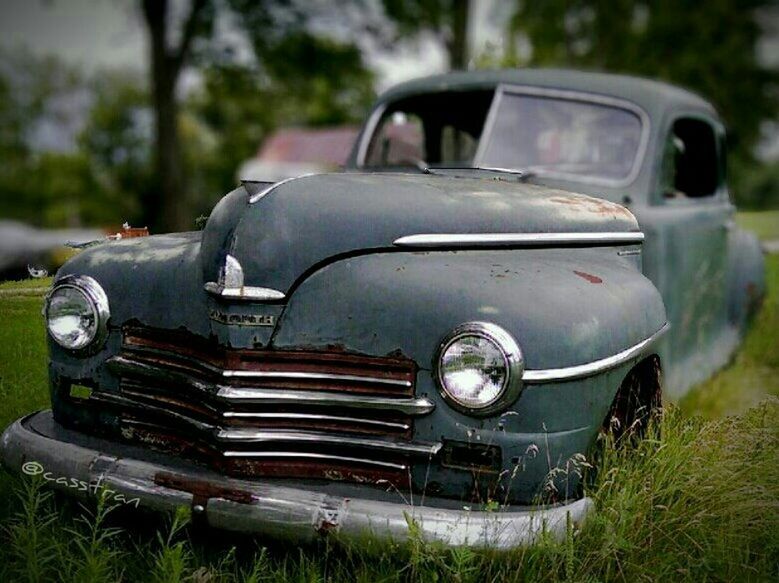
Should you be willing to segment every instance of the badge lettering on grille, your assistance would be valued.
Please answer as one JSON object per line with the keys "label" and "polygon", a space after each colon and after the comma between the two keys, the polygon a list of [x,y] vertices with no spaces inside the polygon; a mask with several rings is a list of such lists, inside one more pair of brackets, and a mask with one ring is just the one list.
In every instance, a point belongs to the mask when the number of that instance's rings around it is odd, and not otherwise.
{"label": "badge lettering on grille", "polygon": [[271,315],[248,314],[242,313],[227,313],[213,309],[209,313],[209,318],[214,321],[228,325],[251,326],[260,326],[271,327],[275,325],[276,321],[275,316]]}

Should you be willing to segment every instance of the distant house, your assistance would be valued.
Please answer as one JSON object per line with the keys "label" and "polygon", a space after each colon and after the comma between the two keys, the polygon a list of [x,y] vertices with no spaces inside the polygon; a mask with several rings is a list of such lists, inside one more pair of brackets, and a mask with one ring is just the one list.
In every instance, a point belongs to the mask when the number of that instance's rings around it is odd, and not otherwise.
{"label": "distant house", "polygon": [[358,127],[343,126],[320,129],[304,128],[287,128],[276,131],[267,138],[256,156],[244,162],[238,170],[238,179],[243,180],[276,181],[303,174],[336,170],[345,164],[359,131]]}

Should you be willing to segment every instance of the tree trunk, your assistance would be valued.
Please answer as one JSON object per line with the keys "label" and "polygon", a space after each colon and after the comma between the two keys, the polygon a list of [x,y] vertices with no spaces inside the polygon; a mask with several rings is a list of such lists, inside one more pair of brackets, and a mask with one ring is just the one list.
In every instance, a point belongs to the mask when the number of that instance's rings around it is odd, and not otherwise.
{"label": "tree trunk", "polygon": [[178,128],[178,106],[175,93],[178,78],[186,46],[172,54],[169,50],[166,41],[166,34],[168,23],[168,0],[143,0],[143,10],[149,32],[150,42],[150,68],[154,110],[155,114],[155,137],[154,156],[157,190],[151,197],[145,213],[150,219],[156,231],[179,231],[187,228],[186,197]]}
{"label": "tree trunk", "polygon": [[470,0],[454,0],[452,8],[452,35],[448,42],[449,62],[450,69],[455,70],[466,69],[468,62],[468,29],[470,13]]}

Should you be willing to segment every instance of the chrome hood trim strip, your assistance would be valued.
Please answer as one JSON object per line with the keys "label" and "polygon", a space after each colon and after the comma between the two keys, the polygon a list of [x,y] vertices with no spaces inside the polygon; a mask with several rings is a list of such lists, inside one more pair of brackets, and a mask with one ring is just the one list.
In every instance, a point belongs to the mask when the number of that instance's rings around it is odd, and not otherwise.
{"label": "chrome hood trim strip", "polygon": [[655,333],[633,346],[616,354],[605,358],[580,365],[569,367],[554,369],[525,370],[523,374],[523,382],[529,384],[543,384],[548,383],[570,381],[588,377],[613,369],[641,355],[651,345],[669,330],[670,326],[667,322]]}
{"label": "chrome hood trim strip", "polygon": [[251,196],[248,201],[249,204],[254,204],[281,185],[288,183],[297,179],[312,176],[316,173],[305,173],[298,176],[290,177],[274,183],[269,186],[261,191]]}
{"label": "chrome hood trim strip", "polygon": [[570,245],[625,245],[642,243],[645,235],[641,232],[572,232],[570,233],[483,233],[479,234],[461,233],[431,234],[417,234],[400,237],[394,241],[393,245],[403,247],[508,247],[512,246],[525,247]]}

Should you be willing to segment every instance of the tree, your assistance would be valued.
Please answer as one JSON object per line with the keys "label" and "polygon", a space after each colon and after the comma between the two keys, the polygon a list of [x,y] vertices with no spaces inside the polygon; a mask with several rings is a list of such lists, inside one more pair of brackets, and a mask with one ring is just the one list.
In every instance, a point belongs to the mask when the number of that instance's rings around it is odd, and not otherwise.
{"label": "tree", "polygon": [[446,49],[449,69],[465,69],[468,64],[469,55],[468,40],[468,31],[470,16],[470,0],[382,0],[386,15],[398,25],[401,36],[412,37],[424,32],[431,33],[436,36]]}
{"label": "tree", "polygon": [[202,88],[190,96],[185,103],[185,110],[200,120],[218,142],[214,155],[199,159],[198,169],[192,168],[192,174],[202,173],[201,184],[212,193],[223,192],[234,187],[237,167],[256,152],[263,139],[277,127],[295,125],[330,125],[360,122],[374,100],[373,75],[367,68],[358,49],[353,45],[315,36],[303,30],[286,34],[272,41],[260,34],[262,61],[249,65],[227,62],[214,63],[202,69],[204,82]]}
{"label": "tree", "polygon": [[[779,108],[779,74],[760,63],[756,50],[762,34],[760,16],[775,0],[710,0],[704,4],[694,0],[545,0],[544,2],[520,1],[509,25],[510,44],[506,64],[516,65],[564,66],[634,74],[661,79],[694,90],[712,101],[726,121],[737,170],[754,166],[753,151],[763,122],[775,117]],[[511,51],[517,38],[524,38],[530,45],[530,55],[522,58]]]}
{"label": "tree", "polygon": [[183,68],[192,56],[193,45],[196,38],[210,35],[214,19],[214,5],[207,0],[192,0],[189,11],[184,17],[177,44],[171,46],[172,26],[168,0],[142,0],[143,13],[150,39],[150,63],[152,98],[155,116],[155,165],[159,188],[158,198],[159,218],[159,227],[165,230],[179,230],[187,226],[185,196],[186,190],[185,177],[183,172],[178,123],[179,106],[176,96],[177,83]]}

